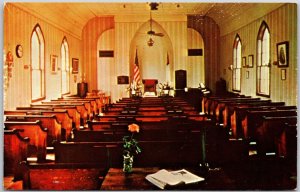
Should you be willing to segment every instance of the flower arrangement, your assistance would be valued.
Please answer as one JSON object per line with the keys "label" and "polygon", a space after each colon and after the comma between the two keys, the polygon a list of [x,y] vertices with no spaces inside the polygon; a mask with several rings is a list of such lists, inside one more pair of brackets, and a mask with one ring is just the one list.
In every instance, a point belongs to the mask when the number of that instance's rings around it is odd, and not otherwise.
{"label": "flower arrangement", "polygon": [[131,136],[124,136],[123,139],[123,149],[124,147],[123,156],[123,171],[127,173],[131,172],[132,170],[133,159],[134,155],[140,153],[141,151],[140,146],[139,148],[138,143],[133,137],[133,136],[135,132],[138,133],[139,131],[139,126],[136,124],[132,124],[128,125],[128,131],[131,132]]}
{"label": "flower arrangement", "polygon": [[167,83],[163,83],[165,84],[160,83],[160,89],[163,90],[170,90],[174,89],[170,86],[168,82]]}
{"label": "flower arrangement", "polygon": [[139,85],[139,83],[137,83],[134,81],[131,83],[130,84],[127,88],[126,90],[129,91],[133,92],[131,91],[138,92],[141,88],[142,86]]}

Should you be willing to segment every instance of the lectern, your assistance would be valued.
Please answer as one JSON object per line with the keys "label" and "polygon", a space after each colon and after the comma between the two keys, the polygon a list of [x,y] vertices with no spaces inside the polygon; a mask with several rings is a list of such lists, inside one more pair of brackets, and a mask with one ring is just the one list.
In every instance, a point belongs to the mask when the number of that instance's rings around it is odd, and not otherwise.
{"label": "lectern", "polygon": [[77,95],[82,98],[85,97],[86,97],[88,90],[88,84],[83,82],[82,83],[78,83],[77,86]]}

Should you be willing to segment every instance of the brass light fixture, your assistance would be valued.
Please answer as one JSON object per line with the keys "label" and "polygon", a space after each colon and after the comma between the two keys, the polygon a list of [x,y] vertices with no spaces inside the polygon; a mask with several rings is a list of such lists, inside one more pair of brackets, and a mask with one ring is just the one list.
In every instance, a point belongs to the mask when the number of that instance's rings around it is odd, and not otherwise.
{"label": "brass light fixture", "polygon": [[147,42],[147,43],[149,47],[153,46],[154,42],[154,41],[150,36],[150,38]]}

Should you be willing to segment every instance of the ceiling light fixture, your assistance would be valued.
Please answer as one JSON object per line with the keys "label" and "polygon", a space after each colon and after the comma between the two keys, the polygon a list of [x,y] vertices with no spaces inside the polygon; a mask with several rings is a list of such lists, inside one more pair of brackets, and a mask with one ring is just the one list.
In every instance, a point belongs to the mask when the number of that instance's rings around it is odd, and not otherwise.
{"label": "ceiling light fixture", "polygon": [[154,42],[152,38],[150,36],[150,38],[147,43],[149,47],[153,46]]}

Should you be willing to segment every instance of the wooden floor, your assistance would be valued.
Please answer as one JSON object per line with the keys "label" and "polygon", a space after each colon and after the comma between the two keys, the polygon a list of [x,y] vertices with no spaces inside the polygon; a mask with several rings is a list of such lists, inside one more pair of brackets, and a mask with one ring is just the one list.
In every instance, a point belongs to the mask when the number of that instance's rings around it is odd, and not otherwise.
{"label": "wooden floor", "polygon": [[[248,161],[245,165],[245,162],[238,163],[232,164],[226,164],[219,167],[215,167],[211,166],[210,171],[214,172],[214,170],[223,170],[226,176],[225,180],[230,182],[231,183],[229,188],[224,190],[295,190],[297,186],[297,177],[286,174],[280,170],[285,168],[279,164],[275,164],[279,162],[258,163],[254,157],[253,161]],[[14,182],[12,176],[5,176],[3,182],[4,190],[23,190],[23,182],[21,181]],[[47,160],[54,162],[54,153],[47,153]],[[219,189],[223,191],[224,186],[221,186],[221,183],[215,182],[215,189]],[[30,159],[30,161],[35,161],[34,159]]]}
{"label": "wooden floor", "polygon": [[[13,180],[13,176],[11,175],[12,176],[7,176],[3,177],[3,189],[6,190],[23,190],[23,181],[18,181],[14,182]],[[46,158],[46,160],[54,163],[55,158],[54,153],[50,152],[48,152]],[[37,158],[33,157],[34,158],[30,157],[32,158],[29,157],[27,160],[29,161],[27,162],[36,162],[37,160]]]}

